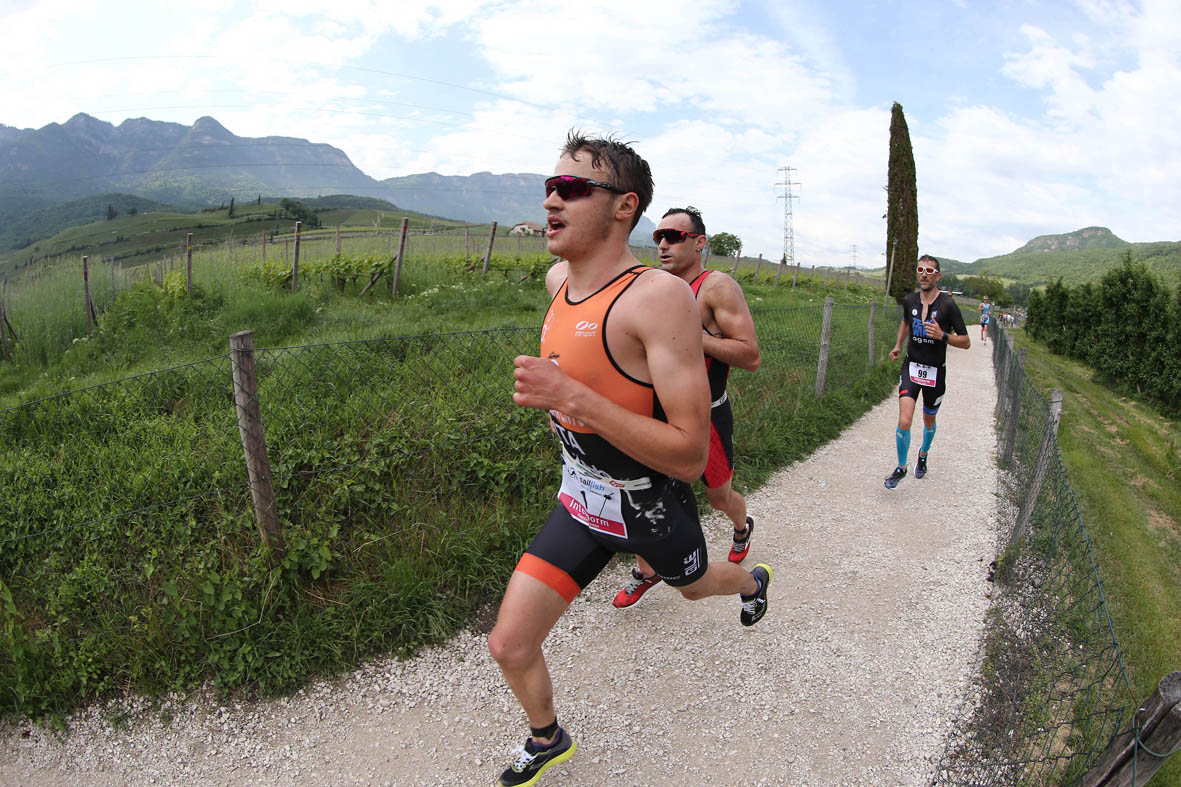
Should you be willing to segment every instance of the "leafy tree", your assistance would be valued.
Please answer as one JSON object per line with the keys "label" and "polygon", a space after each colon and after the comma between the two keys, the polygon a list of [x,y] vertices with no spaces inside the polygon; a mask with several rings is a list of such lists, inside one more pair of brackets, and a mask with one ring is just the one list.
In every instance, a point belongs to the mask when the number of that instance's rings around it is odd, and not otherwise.
{"label": "leafy tree", "polygon": [[1010,303],[1020,306],[1027,305],[1030,297],[1031,289],[1030,285],[1019,282],[1013,282],[1006,287],[1006,292]]}
{"label": "leafy tree", "polygon": [[118,214],[117,212],[111,204],[107,204],[106,218],[107,222],[113,220]]}
{"label": "leafy tree", "polygon": [[137,215],[138,209],[134,206],[127,208],[126,214],[130,216]]}
{"label": "leafy tree", "polygon": [[726,232],[719,232],[711,235],[709,241],[712,254],[720,256],[731,257],[740,253],[742,246],[741,240],[733,234]]}
{"label": "leafy tree", "polygon": [[893,268],[889,293],[901,304],[903,297],[914,290],[917,283],[916,262],[918,258],[918,221],[916,177],[912,146],[902,106],[896,102],[892,106],[890,132],[887,187],[888,199],[886,218],[887,224],[886,253]]}
{"label": "leafy tree", "polygon": [[1096,368],[1110,380],[1134,388],[1139,392],[1152,388],[1155,351],[1168,340],[1169,293],[1143,263],[1133,263],[1131,253],[1128,249],[1121,256],[1121,266],[1108,271],[1101,280],[1100,295],[1103,322],[1094,346]]}

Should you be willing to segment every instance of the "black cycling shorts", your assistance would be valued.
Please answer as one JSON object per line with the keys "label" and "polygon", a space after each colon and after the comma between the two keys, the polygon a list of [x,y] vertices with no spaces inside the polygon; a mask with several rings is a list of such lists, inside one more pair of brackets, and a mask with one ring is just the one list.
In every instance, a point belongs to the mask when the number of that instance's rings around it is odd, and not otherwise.
{"label": "black cycling shorts", "polygon": [[921,392],[923,400],[923,412],[928,415],[933,415],[937,414],[946,390],[946,384],[947,366],[938,367],[938,374],[935,386],[923,386],[912,381],[907,374],[911,360],[907,357],[904,361],[900,374],[899,397],[909,397],[917,400]]}
{"label": "black cycling shorts", "polygon": [[638,505],[624,504],[629,536],[625,538],[594,530],[575,519],[560,502],[554,508],[518,563],[516,570],[540,580],[555,590],[569,603],[598,576],[617,552],[633,553],[643,557],[668,584],[675,586],[689,585],[702,577],[708,568],[707,547],[698,517],[696,502],[690,486],[680,481],[670,479],[663,482],[661,489],[632,495]]}

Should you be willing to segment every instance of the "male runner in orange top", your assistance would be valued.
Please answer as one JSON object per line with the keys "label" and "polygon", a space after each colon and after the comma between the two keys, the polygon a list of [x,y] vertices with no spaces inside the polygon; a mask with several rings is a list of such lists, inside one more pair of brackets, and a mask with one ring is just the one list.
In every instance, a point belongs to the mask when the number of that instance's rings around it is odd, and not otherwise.
{"label": "male runner in orange top", "polygon": [[[652,237],[657,244],[662,269],[675,275],[690,284],[698,302],[711,402],[710,446],[708,462],[702,477],[711,506],[727,515],[735,529],[728,560],[739,563],[748,555],[755,522],[754,517],[748,515],[744,497],[733,489],[733,414],[725,386],[731,365],[754,372],[762,362],[754,324],[741,286],[724,272],[704,269],[701,256],[709,239],[699,210],[690,206],[667,210]],[[630,607],[662,579],[640,556],[631,579],[612,601],[617,608]]]}
{"label": "male runner in orange top", "polygon": [[762,564],[749,573],[730,561],[709,562],[689,483],[702,473],[708,456],[708,388],[704,366],[699,312],[690,287],[673,275],[641,265],[629,251],[628,236],[651,199],[652,181],[648,164],[624,143],[570,133],[552,178],[545,181],[548,251],[564,259],[551,268],[545,282],[553,298],[543,324],[540,355],[515,358],[515,403],[546,411],[561,448],[563,467],[558,503],[522,557],[507,586],[488,647],[527,716],[531,733],[499,780],[504,787],[533,786],[548,767],[571,757],[576,744],[557,723],[551,681],[541,647],[549,631],[580,591],[596,577],[618,551],[640,554],[689,600],[724,594],[741,594],[741,623],[753,626],[765,613],[771,569]]}

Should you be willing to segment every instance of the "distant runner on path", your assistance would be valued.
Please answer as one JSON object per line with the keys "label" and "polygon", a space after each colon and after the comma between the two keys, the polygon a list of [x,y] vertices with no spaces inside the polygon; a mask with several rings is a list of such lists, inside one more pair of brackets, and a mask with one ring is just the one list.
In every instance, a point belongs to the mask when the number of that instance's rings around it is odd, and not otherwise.
{"label": "distant runner on path", "polygon": [[[702,216],[696,208],[689,206],[667,210],[654,234],[662,269],[679,277],[690,285],[697,299],[702,327],[702,338],[711,399],[709,459],[702,477],[710,506],[730,518],[734,531],[728,559],[735,564],[743,561],[749,553],[756,519],[748,514],[745,498],[733,489],[734,453],[733,442],[734,420],[726,388],[730,367],[734,366],[754,372],[762,362],[753,320],[742,289],[735,280],[724,272],[705,269],[702,264],[702,253],[708,241]],[[646,592],[661,581],[661,577],[641,556],[630,579],[613,599],[616,608],[627,608],[637,603]]]}
{"label": "distant runner on path", "polygon": [[903,343],[909,337],[905,360],[901,369],[899,393],[899,414],[896,436],[898,465],[885,480],[885,487],[893,490],[906,475],[913,416],[920,392],[923,398],[923,440],[919,451],[914,474],[916,479],[922,479],[927,471],[927,456],[936,431],[936,417],[946,389],[946,349],[948,345],[968,350],[970,342],[960,309],[950,294],[940,291],[937,286],[941,275],[939,260],[929,255],[925,255],[918,260],[917,272],[920,289],[905,296],[902,302],[902,318],[895,346],[890,352],[890,360],[898,360]]}
{"label": "distant runner on path", "polygon": [[690,484],[705,469],[708,451],[709,403],[698,308],[690,288],[675,276],[640,264],[628,249],[628,238],[651,199],[653,184],[648,164],[628,146],[609,138],[589,138],[570,133],[552,177],[545,181],[548,251],[566,260],[553,266],[545,278],[552,300],[542,325],[540,357],[519,355],[514,361],[515,404],[548,411],[551,426],[560,443],[563,463],[559,501],[525,552],[508,583],[487,647],[528,718],[530,734],[498,782],[504,787],[533,786],[548,767],[571,758],[577,745],[557,721],[551,679],[542,650],[543,641],[577,595],[603,570],[618,551],[639,554],[688,599],[740,593],[742,625],[751,626],[765,615],[771,568],[760,563],[751,573],[726,560],[707,564],[707,550]]}
{"label": "distant runner on path", "polygon": [[980,314],[981,340],[983,344],[987,344],[987,334],[988,328],[991,318],[991,305],[988,300],[988,296],[985,295],[978,307]]}

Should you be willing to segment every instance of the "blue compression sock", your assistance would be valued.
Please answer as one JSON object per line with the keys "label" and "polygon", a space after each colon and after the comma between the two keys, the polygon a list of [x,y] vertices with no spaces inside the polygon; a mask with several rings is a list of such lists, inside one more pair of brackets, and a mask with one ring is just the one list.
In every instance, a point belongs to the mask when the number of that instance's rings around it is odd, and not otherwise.
{"label": "blue compression sock", "polygon": [[903,467],[907,466],[907,459],[910,445],[911,433],[909,429],[904,431],[900,428],[896,428],[896,443],[898,459],[898,466]]}
{"label": "blue compression sock", "polygon": [[937,425],[933,425],[929,427],[924,426],[923,433],[923,438],[920,450],[920,453],[925,456],[928,452],[936,432]]}

